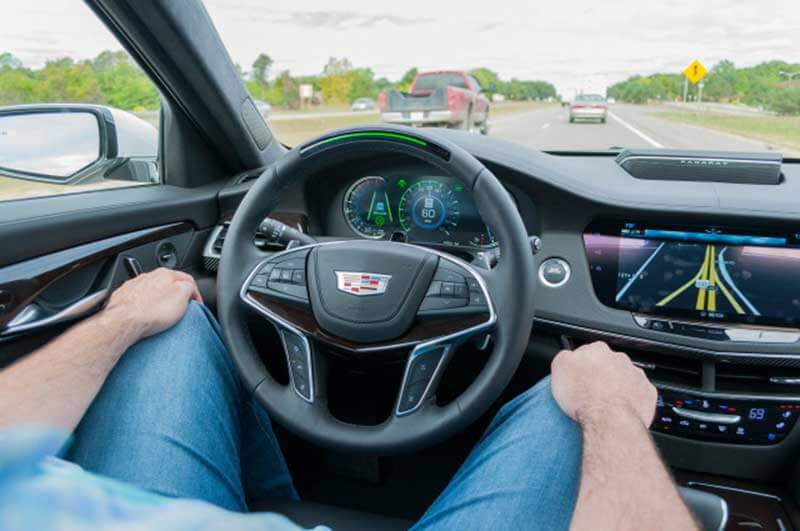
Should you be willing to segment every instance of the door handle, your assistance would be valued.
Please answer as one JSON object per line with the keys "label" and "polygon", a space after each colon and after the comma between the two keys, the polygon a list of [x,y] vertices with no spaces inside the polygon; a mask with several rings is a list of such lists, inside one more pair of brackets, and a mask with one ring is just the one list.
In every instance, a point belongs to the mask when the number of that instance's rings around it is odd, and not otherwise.
{"label": "door handle", "polygon": [[105,288],[91,294],[56,312],[50,312],[36,303],[29,304],[13,319],[7,323],[6,327],[0,332],[0,336],[4,336],[47,327],[79,318],[86,315],[100,307],[105,301],[110,293],[109,289]]}

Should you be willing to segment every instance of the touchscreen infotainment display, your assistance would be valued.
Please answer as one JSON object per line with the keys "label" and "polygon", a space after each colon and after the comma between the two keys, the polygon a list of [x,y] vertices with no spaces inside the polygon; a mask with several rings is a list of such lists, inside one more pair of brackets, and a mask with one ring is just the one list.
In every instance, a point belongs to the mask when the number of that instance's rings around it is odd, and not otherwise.
{"label": "touchscreen infotainment display", "polygon": [[715,227],[679,227],[625,223],[612,223],[590,228],[584,235],[587,256],[596,292],[601,301],[610,306],[641,313],[699,319],[790,326],[800,325],[800,232],[783,234]]}

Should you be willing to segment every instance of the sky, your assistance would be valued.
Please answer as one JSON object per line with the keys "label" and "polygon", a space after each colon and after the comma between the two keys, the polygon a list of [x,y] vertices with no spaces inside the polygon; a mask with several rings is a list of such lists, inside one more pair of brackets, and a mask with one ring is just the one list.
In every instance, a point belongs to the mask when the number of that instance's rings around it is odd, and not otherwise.
{"label": "sky", "polygon": [[[723,59],[731,59],[740,67],[774,59],[800,63],[800,3],[796,0],[639,0],[538,2],[521,0],[464,1],[408,0],[397,2],[366,0],[206,0],[206,6],[234,61],[248,71],[258,53],[265,52],[274,59],[273,74],[286,69],[297,75],[320,73],[329,57],[346,57],[357,67],[371,67],[376,75],[396,80],[412,65],[424,69],[489,67],[504,78],[541,79],[552,82],[563,95],[577,90],[596,91],[636,73],[679,72],[696,57],[708,67]],[[75,0],[28,0],[5,3],[0,21],[0,51],[11,51],[28,66],[39,66],[47,59],[65,55],[88,59],[104,49],[119,49],[119,45],[82,2]]]}

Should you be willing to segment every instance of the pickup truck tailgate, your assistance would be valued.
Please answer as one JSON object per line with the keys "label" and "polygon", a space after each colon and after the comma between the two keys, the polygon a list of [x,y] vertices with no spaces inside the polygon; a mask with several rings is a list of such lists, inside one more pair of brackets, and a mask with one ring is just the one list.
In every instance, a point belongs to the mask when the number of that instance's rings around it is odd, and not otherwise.
{"label": "pickup truck tailgate", "polygon": [[387,91],[386,112],[402,112],[421,111],[447,109],[447,89],[438,89],[428,93],[417,94],[411,93],[404,93],[394,90]]}

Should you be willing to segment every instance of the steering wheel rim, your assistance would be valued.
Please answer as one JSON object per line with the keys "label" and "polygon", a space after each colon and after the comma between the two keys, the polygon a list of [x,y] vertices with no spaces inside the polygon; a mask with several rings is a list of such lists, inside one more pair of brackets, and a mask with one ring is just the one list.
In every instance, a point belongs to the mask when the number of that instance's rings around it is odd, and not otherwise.
{"label": "steering wheel rim", "polygon": [[[461,430],[485,412],[508,384],[521,359],[529,339],[533,316],[536,270],[525,227],[512,199],[500,182],[482,163],[458,146],[429,132],[398,126],[383,125],[334,131],[289,151],[255,181],[231,220],[218,271],[218,312],[224,338],[229,352],[246,387],[275,420],[300,436],[323,446],[344,450],[386,454],[407,451],[439,442]],[[299,398],[293,389],[274,380],[258,356],[246,323],[248,308],[240,296],[253,275],[254,267],[270,257],[252,244],[252,236],[261,221],[275,209],[282,192],[297,178],[307,178],[328,165],[360,157],[404,154],[432,165],[448,175],[458,178],[472,195],[480,214],[495,235],[500,247],[501,258],[496,268],[480,274],[496,319],[492,324],[494,348],[481,372],[458,398],[442,407],[429,402],[408,415],[393,415],[382,424],[369,426],[349,424],[335,418],[327,409],[325,399],[310,403]]]}

